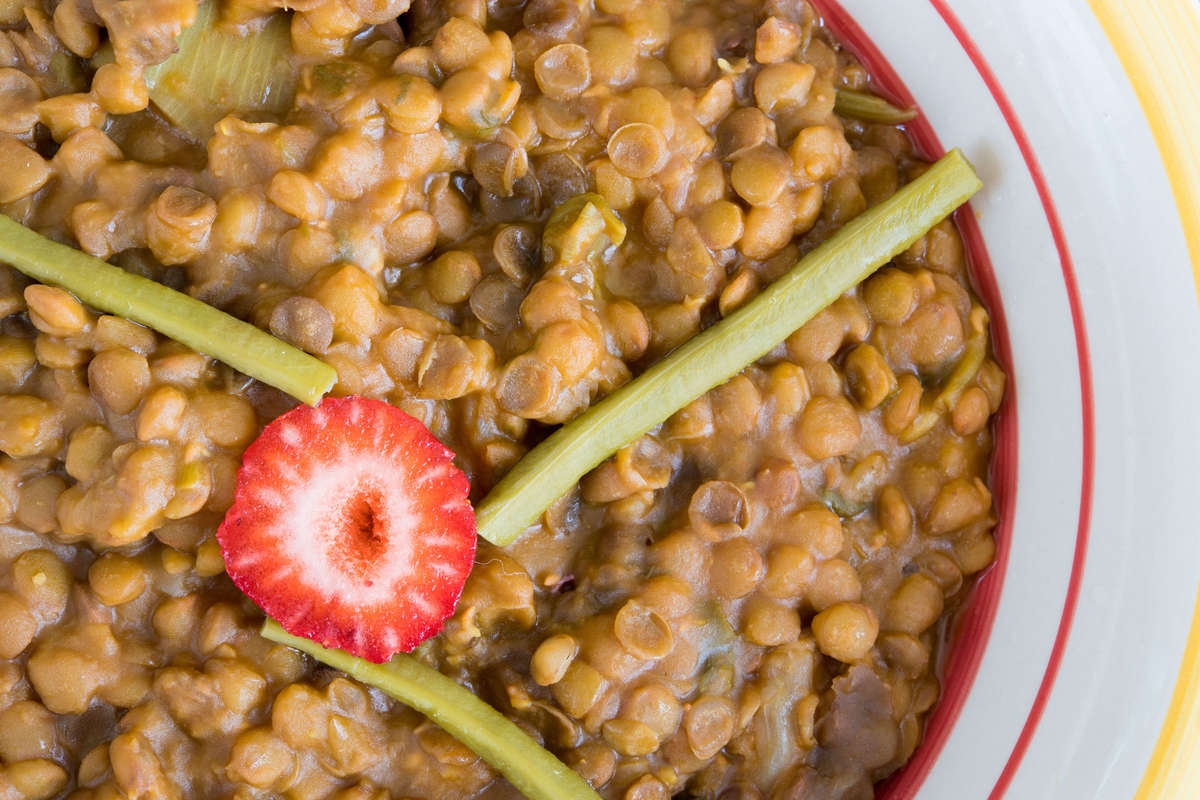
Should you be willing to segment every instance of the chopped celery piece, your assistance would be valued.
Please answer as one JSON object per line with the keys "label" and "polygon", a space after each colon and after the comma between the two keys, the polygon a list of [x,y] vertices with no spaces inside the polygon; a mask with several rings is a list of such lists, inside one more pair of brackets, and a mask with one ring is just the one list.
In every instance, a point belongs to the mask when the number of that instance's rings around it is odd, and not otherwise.
{"label": "chopped celery piece", "polygon": [[965,156],[955,148],[890,198],[857,216],[785,274],[734,313],[692,338],[678,349],[553,433],[521,459],[476,507],[478,534],[496,545],[507,545],[592,468],[706,391],[722,383],[760,357],[852,287],[910,245],[975,193],[982,185]]}
{"label": "chopped celery piece", "polygon": [[134,320],[310,404],[316,404],[337,380],[337,372],[325,363],[243,321],[187,295],[127,271],[43,236],[0,214],[0,262],[6,263],[36,280],[62,287],[97,309]]}
{"label": "chopped celery piece", "polygon": [[917,114],[916,109],[900,109],[879,96],[865,92],[847,89],[837,89],[835,95],[835,113],[842,116],[867,122],[886,124],[899,124],[913,119]]}
{"label": "chopped celery piece", "polygon": [[307,639],[288,634],[273,620],[267,619],[261,633],[269,640],[295,648],[367,685],[374,687],[425,715],[495,768],[519,791],[531,800],[599,800],[598,796],[585,781],[532,739],[516,725],[478,697],[448,677],[408,655],[400,654],[384,665],[375,664],[335,649],[327,649]]}
{"label": "chopped celery piece", "polygon": [[179,35],[177,52],[160,64],[146,70],[145,77],[153,103],[168,120],[200,142],[208,140],[216,123],[228,114],[258,111],[279,114],[290,108],[295,90],[295,75],[289,57],[291,51],[289,17],[284,14],[274,14],[260,31],[242,36],[219,30],[217,0],[208,0],[198,7],[195,21]]}
{"label": "chopped celery piece", "polygon": [[863,512],[869,507],[868,503],[850,500],[834,489],[826,489],[821,494],[822,502],[835,513],[844,518],[851,518]]}
{"label": "chopped celery piece", "polygon": [[553,210],[543,230],[542,247],[544,259],[552,263],[573,263],[588,257],[604,246],[605,237],[613,244],[618,246],[625,240],[626,226],[601,195],[593,193],[585,193],[571,197]]}

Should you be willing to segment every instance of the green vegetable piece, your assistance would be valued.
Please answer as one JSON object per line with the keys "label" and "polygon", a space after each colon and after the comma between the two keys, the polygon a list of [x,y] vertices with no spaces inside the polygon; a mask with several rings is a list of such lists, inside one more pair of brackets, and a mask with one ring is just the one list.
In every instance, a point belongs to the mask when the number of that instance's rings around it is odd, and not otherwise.
{"label": "green vegetable piece", "polygon": [[375,687],[425,715],[499,771],[519,791],[531,800],[599,800],[598,796],[585,781],[532,739],[515,724],[456,682],[412,657],[400,654],[385,664],[377,665],[335,649],[327,649],[309,640],[288,634],[275,621],[267,619],[261,634],[269,640],[295,648],[365,684]]}
{"label": "green vegetable piece", "polygon": [[160,64],[146,70],[145,77],[153,103],[166,118],[200,142],[208,140],[216,123],[230,113],[262,112],[281,114],[290,109],[295,89],[295,72],[290,63],[290,16],[275,13],[260,30],[243,37],[218,28],[217,0],[208,0],[199,6],[195,21],[179,35],[177,52]]}
{"label": "green vegetable piece", "polygon": [[923,403],[918,415],[898,437],[901,442],[906,444],[915,441],[932,429],[943,414],[952,411],[971,381],[976,376],[987,355],[989,317],[985,309],[977,305],[972,307],[969,317],[970,334],[965,344],[963,353],[946,379],[941,389],[930,402]]}
{"label": "green vegetable piece", "polygon": [[337,380],[337,372],[325,363],[243,321],[187,295],[121,269],[68,246],[51,240],[0,214],[0,260],[36,280],[64,288],[97,309],[139,322],[192,348],[224,362],[250,376],[275,387],[307,403],[315,405]]}
{"label": "green vegetable piece", "polygon": [[869,507],[869,503],[858,501],[852,501],[834,489],[826,489],[821,494],[822,502],[835,513],[844,518],[851,518],[863,512]]}
{"label": "green vegetable piece", "polygon": [[478,534],[501,547],[511,542],[588,471],[706,391],[722,383],[760,357],[843,294],[927,232],[980,188],[980,181],[964,155],[955,148],[888,199],[857,216],[775,282],[734,313],[692,338],[678,349],[553,433],[521,459],[476,507]]}
{"label": "green vegetable piece", "polygon": [[587,259],[603,246],[603,237],[618,247],[625,240],[626,226],[601,195],[593,193],[586,193],[572,197],[561,204],[552,212],[543,230],[542,243],[543,256],[547,263],[575,263]]}
{"label": "green vegetable piece", "polygon": [[897,124],[909,121],[917,116],[917,110],[898,108],[879,96],[870,93],[847,89],[837,89],[835,95],[834,112],[841,116],[868,122],[886,124]]}

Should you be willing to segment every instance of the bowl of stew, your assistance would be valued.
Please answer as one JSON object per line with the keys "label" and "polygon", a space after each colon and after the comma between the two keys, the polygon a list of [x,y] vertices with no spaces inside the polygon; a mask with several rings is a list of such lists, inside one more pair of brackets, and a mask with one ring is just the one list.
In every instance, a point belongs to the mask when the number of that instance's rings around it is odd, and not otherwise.
{"label": "bowl of stew", "polygon": [[[787,0],[530,0],[100,1],[0,2],[0,210],[14,228],[0,227],[0,789],[11,798],[312,800],[561,797],[805,800],[926,797],[1185,796],[1176,753],[1189,736],[1187,634],[1196,587],[1196,544],[1186,536],[1195,422],[1179,398],[1200,382],[1185,345],[1198,323],[1177,196],[1188,162],[1159,158],[1186,146],[1171,121],[1142,111],[1175,73],[1137,61],[1171,26],[1135,34],[1120,9],[1004,12],[1030,62],[996,61],[1006,43],[992,6]],[[344,600],[351,629],[371,612],[335,587],[287,620],[247,577],[231,531],[273,503],[291,510],[274,551],[252,562],[280,584],[326,586],[344,565],[308,560],[316,540],[324,557],[364,545],[343,538],[326,434],[293,447],[261,504],[246,502],[248,481],[287,420],[336,415],[337,399],[396,408],[452,465],[480,525],[445,614],[389,665],[368,665],[355,637],[322,639],[303,625]],[[981,181],[935,213],[923,205],[949,162]],[[874,261],[831,291],[815,274],[839,252],[860,260]],[[366,585],[400,555],[373,548],[353,572]],[[374,497],[352,523],[370,540],[386,515]],[[416,477],[392,482],[405,509],[432,491]],[[422,585],[445,566],[416,557],[402,571]],[[1104,129],[1062,127],[1101,107]],[[1063,67],[1055,34],[1083,55]],[[296,636],[262,627],[268,612]]]}

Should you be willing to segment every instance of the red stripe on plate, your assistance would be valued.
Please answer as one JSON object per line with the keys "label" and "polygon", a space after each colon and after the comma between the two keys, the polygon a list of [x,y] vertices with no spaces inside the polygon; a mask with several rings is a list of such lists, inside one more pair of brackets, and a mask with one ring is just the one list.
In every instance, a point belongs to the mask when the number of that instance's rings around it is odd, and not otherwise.
{"label": "red stripe on plate", "polygon": [[[995,563],[976,584],[957,624],[953,644],[943,671],[943,695],[927,721],[922,745],[905,767],[880,786],[880,798],[899,800],[914,797],[941,751],[971,689],[993,625],[1008,563],[1018,461],[1016,391],[1012,383],[995,421],[996,444],[991,479],[999,520],[996,530],[997,552]],[[1081,383],[1083,442],[1079,524],[1067,594],[1052,651],[1033,705],[990,799],[1003,795],[1027,748],[1050,695],[1071,629],[1086,555],[1094,473],[1094,432],[1092,379],[1087,335],[1074,270],[1064,234],[1046,182],[1027,137],[1002,89],[974,42],[942,0],[930,1],[962,46],[986,84],[1013,135],[1035,185],[1059,256],[1074,328]],[[902,106],[917,106],[911,93],[880,51],[836,0],[815,0],[825,22],[869,70],[880,93]],[[1012,379],[1013,372],[1007,324],[994,273],[975,216],[966,208],[955,214],[970,259],[971,273],[978,292],[990,309],[996,358]],[[931,159],[945,152],[928,120],[922,114],[907,126],[916,145]]]}
{"label": "red stripe on plate", "polygon": [[1082,477],[1078,528],[1070,581],[1056,638],[1034,703],[1006,764],[988,799],[996,800],[1004,795],[1019,767],[1043,714],[1053,688],[1071,630],[1085,564],[1089,534],[1094,480],[1094,407],[1093,384],[1087,332],[1075,272],[1063,229],[1043,172],[1030,142],[1010,102],[980,50],[960,21],[943,0],[930,1],[961,45],[987,86],[1017,143],[1037,190],[1059,255],[1075,332],[1077,355],[1079,364],[1083,431]]}

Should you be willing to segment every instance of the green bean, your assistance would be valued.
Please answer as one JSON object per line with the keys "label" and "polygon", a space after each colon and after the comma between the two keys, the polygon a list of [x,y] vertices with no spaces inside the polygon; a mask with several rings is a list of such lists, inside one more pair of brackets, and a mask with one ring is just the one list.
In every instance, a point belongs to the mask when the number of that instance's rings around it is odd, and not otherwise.
{"label": "green bean", "polygon": [[834,112],[841,116],[868,122],[887,124],[899,124],[913,119],[917,114],[916,109],[900,109],[879,96],[870,93],[847,89],[837,89],[835,95]]}
{"label": "green bean", "polygon": [[0,261],[39,281],[61,287],[97,309],[134,320],[310,404],[316,404],[337,380],[337,372],[325,363],[243,321],[187,295],[121,269],[71,247],[51,240],[0,214]]}
{"label": "green bean", "polygon": [[598,800],[598,796],[585,781],[532,739],[516,725],[464,687],[413,657],[399,654],[386,664],[374,664],[338,650],[324,648],[310,640],[288,634],[275,621],[268,619],[262,629],[262,635],[269,640],[295,648],[367,685],[374,687],[425,715],[495,768],[519,791],[531,800]]}
{"label": "green bean", "polygon": [[703,393],[725,381],[763,355],[848,290],[905,249],[977,191],[981,183],[966,158],[956,148],[891,197],[853,219],[785,274],[740,309],[696,336],[629,383],[604,398],[539,444],[515,465],[476,507],[478,534],[497,545],[507,545],[593,467]]}

